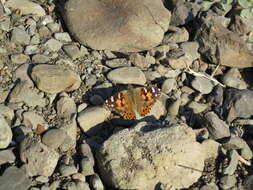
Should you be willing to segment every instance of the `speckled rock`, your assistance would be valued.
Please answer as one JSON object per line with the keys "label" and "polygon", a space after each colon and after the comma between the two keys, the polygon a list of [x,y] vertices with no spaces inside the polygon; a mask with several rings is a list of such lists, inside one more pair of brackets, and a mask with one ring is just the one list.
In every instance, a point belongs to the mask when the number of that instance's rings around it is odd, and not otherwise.
{"label": "speckled rock", "polygon": [[[166,128],[161,128],[154,130],[146,130],[143,128],[148,128],[144,122],[138,124],[135,128],[125,129],[118,132],[113,135],[103,143],[102,147],[98,150],[96,156],[98,163],[98,167],[103,181],[108,185],[115,188],[126,189],[137,189],[141,190],[154,189],[157,183],[161,183],[170,187],[173,189],[180,188],[186,188],[198,180],[200,176],[204,166],[205,153],[200,144],[195,141],[195,135],[192,129],[184,126],[178,126]],[[189,167],[195,168],[197,170],[188,170]]]}

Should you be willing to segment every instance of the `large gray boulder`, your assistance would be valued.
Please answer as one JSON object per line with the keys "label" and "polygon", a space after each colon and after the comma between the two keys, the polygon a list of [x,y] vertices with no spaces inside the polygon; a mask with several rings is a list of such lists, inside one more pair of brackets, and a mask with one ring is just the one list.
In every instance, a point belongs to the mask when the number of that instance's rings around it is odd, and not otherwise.
{"label": "large gray boulder", "polygon": [[102,50],[108,50],[122,52],[136,52],[146,50],[156,46],[162,41],[164,33],[166,32],[169,26],[171,13],[163,6],[162,0],[119,0],[115,1],[111,0],[71,0],[66,3],[65,10],[63,13],[68,29],[77,40],[93,49]]}

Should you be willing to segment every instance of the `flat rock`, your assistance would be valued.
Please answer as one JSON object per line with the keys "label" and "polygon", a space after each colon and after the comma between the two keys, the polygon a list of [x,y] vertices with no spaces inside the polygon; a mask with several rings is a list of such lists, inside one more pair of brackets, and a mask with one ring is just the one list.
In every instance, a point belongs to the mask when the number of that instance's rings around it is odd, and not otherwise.
{"label": "flat rock", "polygon": [[[65,7],[64,17],[69,30],[75,38],[85,45],[98,50],[107,50],[123,52],[133,52],[142,51],[157,46],[162,41],[164,33],[168,28],[170,20],[170,12],[164,7],[162,2],[149,0],[139,1],[132,0],[128,1],[119,1],[79,0],[68,1]],[[80,17],[80,15],[85,15],[85,17]]]}
{"label": "flat rock", "polygon": [[94,170],[95,161],[90,147],[88,144],[81,144],[80,149],[82,155],[82,159],[80,165],[81,163],[81,171],[84,176],[88,176],[93,174],[95,173]]}
{"label": "flat rock", "polygon": [[240,150],[240,153],[242,157],[248,160],[252,159],[253,155],[253,154],[249,146],[242,138],[235,136],[236,137],[231,137],[228,142],[224,143],[223,146],[225,148],[229,150],[234,150],[232,149],[239,150]]}
{"label": "flat rock", "polygon": [[207,128],[210,134],[213,139],[220,139],[231,136],[230,135],[229,126],[223,121],[213,112],[209,112],[205,114],[204,117],[206,121],[205,125]]}
{"label": "flat rock", "polygon": [[11,8],[15,10],[15,9],[19,9],[20,10],[22,15],[26,15],[33,14],[39,16],[45,16],[46,14],[44,9],[38,4],[28,0],[9,0],[6,2],[6,6]]}
{"label": "flat rock", "polygon": [[195,77],[193,81],[191,83],[192,87],[203,94],[208,94],[213,90],[214,86],[214,84],[210,80],[203,77],[196,76],[198,77]]}
{"label": "flat rock", "polygon": [[0,115],[0,127],[1,125],[0,130],[0,149],[4,149],[4,148],[8,147],[8,146],[10,143],[12,139],[12,131],[9,125],[5,119],[3,115]]}
{"label": "flat rock", "polygon": [[20,28],[16,27],[11,31],[11,41],[14,43],[24,45],[28,45],[30,42],[30,37],[28,33],[24,30]]}
{"label": "flat rock", "polygon": [[115,83],[124,84],[136,84],[143,85],[146,83],[146,79],[145,75],[139,68],[135,67],[122,67],[113,70],[109,72],[107,76],[109,80]]}
{"label": "flat rock", "polygon": [[57,108],[57,115],[61,118],[65,118],[63,119],[69,120],[76,114],[77,110],[76,103],[75,105],[74,99],[73,99],[66,95],[66,96],[61,97],[57,102],[56,110]]}
{"label": "flat rock", "polygon": [[20,157],[23,163],[25,163],[25,167],[28,175],[31,176],[43,175],[44,176],[51,176],[53,173],[58,161],[59,157],[59,155],[54,149],[50,148],[37,140],[32,138],[32,137],[27,136],[22,142],[20,148]]}
{"label": "flat rock", "polygon": [[102,107],[100,107],[96,106],[98,107],[93,107],[87,108],[79,113],[77,119],[78,123],[83,131],[83,132],[87,132],[89,130],[93,127],[105,121],[110,115],[110,111]]}
{"label": "flat rock", "polygon": [[253,114],[253,107],[250,105],[253,105],[253,91],[245,89],[246,90],[242,90],[234,89],[232,88],[225,91],[225,97],[223,105],[224,113],[226,120],[230,122],[237,118],[250,118]]}
{"label": "flat rock", "polygon": [[231,68],[222,78],[223,85],[224,83],[226,86],[235,88],[240,89],[247,89],[247,85],[246,82],[241,79],[242,76],[241,75],[238,69],[236,68]]}
{"label": "flat rock", "polygon": [[64,131],[60,129],[52,129],[48,131],[43,135],[42,142],[46,145],[52,148],[57,149],[64,141],[66,137],[66,135],[65,131]]}
{"label": "flat rock", "polygon": [[28,61],[29,57],[27,55],[21,54],[13,54],[15,55],[11,55],[11,61],[14,63],[18,64],[22,64]]}
{"label": "flat rock", "polygon": [[[161,128],[154,130],[144,130],[148,127],[145,122],[141,122],[136,127],[119,131],[106,140],[97,152],[96,156],[98,163],[98,168],[104,183],[114,188],[125,189],[136,189],[140,190],[155,189],[156,184],[158,183],[166,185],[172,189],[186,188],[196,182],[201,175],[204,165],[205,153],[200,144],[195,141],[195,133],[188,127],[180,125],[172,127]],[[189,167],[196,169],[194,170],[189,170]]]}
{"label": "flat rock", "polygon": [[185,25],[190,22],[196,19],[195,18],[195,17],[199,11],[200,7],[201,8],[195,1],[194,3],[186,1],[170,0],[172,1],[167,2],[165,1],[167,6],[166,6],[171,12],[171,23],[169,23],[173,26],[176,26]]}
{"label": "flat rock", "polygon": [[237,33],[233,32],[229,30],[225,27],[218,23],[203,23],[197,32],[195,38],[200,44],[199,52],[212,63],[219,64],[226,66],[240,68],[247,68],[253,66],[253,53],[248,49],[246,45]]}
{"label": "flat rock", "polygon": [[34,81],[39,89],[45,92],[52,94],[58,93],[64,91],[71,91],[75,90],[80,87],[81,80],[79,76],[79,75],[70,70],[57,65],[51,65],[41,64],[34,67],[33,68],[31,76]]}
{"label": "flat rock", "polygon": [[0,115],[1,115],[5,118],[6,122],[10,125],[12,124],[12,121],[14,117],[14,111],[10,108],[9,107],[4,105],[5,104],[0,104]]}
{"label": "flat rock", "polygon": [[24,103],[28,105],[29,106],[37,106],[37,105],[42,107],[46,105],[47,104],[46,99],[45,99],[40,95],[38,90],[30,86],[29,82],[25,81],[18,83],[11,92],[9,96],[9,102],[12,103]]}
{"label": "flat rock", "polygon": [[70,120],[66,120],[68,121],[64,122],[60,128],[62,130],[65,132],[66,136],[63,142],[60,147],[59,147],[61,151],[67,151],[75,148],[77,139],[77,128],[78,128],[76,119],[76,115]]}
{"label": "flat rock", "polygon": [[60,50],[63,44],[59,41],[55,39],[50,39],[44,44],[46,49],[47,47],[48,49],[49,50],[53,52],[57,52],[56,51]]}
{"label": "flat rock", "polygon": [[32,181],[26,176],[26,172],[24,167],[18,168],[14,166],[11,166],[5,170],[3,174],[0,178],[1,189],[4,190],[16,190],[18,189],[23,190],[30,189],[28,188],[32,185]]}
{"label": "flat rock", "polygon": [[16,158],[12,150],[11,149],[7,149],[5,150],[1,150],[0,153],[0,165],[8,163],[14,163]]}
{"label": "flat rock", "polygon": [[22,81],[28,81],[26,82],[30,85],[29,86],[33,87],[34,86],[33,82],[30,77],[28,73],[30,73],[31,67],[31,65],[29,64],[23,64],[21,65],[17,68],[13,74],[12,78],[14,82],[15,81],[19,80]]}

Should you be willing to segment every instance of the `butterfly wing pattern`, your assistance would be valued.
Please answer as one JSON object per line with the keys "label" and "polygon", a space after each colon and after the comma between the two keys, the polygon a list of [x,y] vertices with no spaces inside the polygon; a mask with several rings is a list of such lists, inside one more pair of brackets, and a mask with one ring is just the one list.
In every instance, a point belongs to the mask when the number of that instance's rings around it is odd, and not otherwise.
{"label": "butterfly wing pattern", "polygon": [[136,115],[144,116],[148,114],[150,111],[153,105],[154,104],[161,93],[160,89],[153,87],[146,87],[132,88],[130,85],[127,90],[120,92],[115,95],[110,97],[109,99],[105,101],[105,105],[110,109],[111,109],[117,113],[118,113],[125,119],[136,119]]}
{"label": "butterfly wing pattern", "polygon": [[110,97],[109,99],[105,101],[105,105],[109,108],[113,110],[117,113],[121,115],[123,118],[128,119],[135,119],[136,117],[134,112],[132,108],[132,102],[131,102],[128,94],[126,90],[121,92],[120,92],[115,95]]}
{"label": "butterfly wing pattern", "polygon": [[143,116],[147,115],[150,111],[153,105],[156,101],[159,96],[160,96],[161,92],[161,90],[157,88],[153,87],[148,88],[142,87],[140,89],[140,102],[137,106],[138,113],[142,116]]}

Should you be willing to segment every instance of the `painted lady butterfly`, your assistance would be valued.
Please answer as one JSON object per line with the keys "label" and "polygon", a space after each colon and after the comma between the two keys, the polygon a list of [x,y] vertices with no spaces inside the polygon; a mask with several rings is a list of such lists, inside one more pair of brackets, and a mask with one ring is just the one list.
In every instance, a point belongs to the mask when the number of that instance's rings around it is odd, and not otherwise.
{"label": "painted lady butterfly", "polygon": [[134,88],[130,85],[129,85],[127,90],[122,91],[111,97],[105,101],[105,105],[109,108],[118,113],[125,119],[134,119],[145,116],[149,113],[151,109],[153,104],[154,104],[161,93],[161,90],[157,88],[153,87],[142,87]]}

